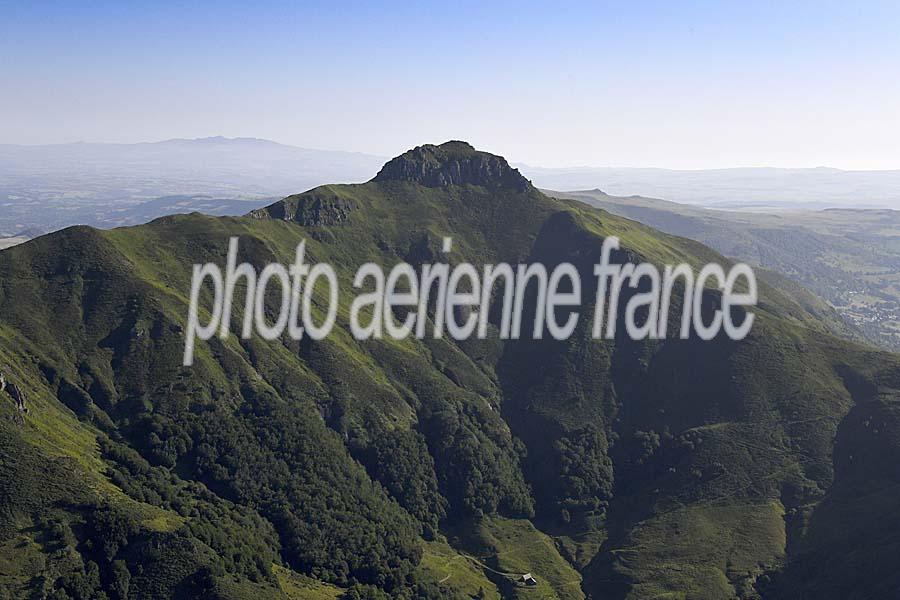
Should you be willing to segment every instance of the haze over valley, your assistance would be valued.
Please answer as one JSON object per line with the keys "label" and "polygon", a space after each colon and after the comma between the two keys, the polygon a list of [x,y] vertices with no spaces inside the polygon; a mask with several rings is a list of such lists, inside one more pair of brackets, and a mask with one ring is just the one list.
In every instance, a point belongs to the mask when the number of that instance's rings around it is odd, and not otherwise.
{"label": "haze over valley", "polygon": [[[107,227],[137,224],[169,213],[199,211],[209,214],[242,214],[278,198],[333,181],[364,182],[384,162],[383,158],[359,153],[311,150],[254,138],[235,138],[211,137],[199,139],[176,139],[154,143],[124,144],[77,143],[42,146],[0,145],[0,236],[28,235],[29,230],[50,231],[77,224]],[[175,201],[161,197],[179,196]]]}
{"label": "haze over valley", "polygon": [[900,349],[900,211],[881,209],[778,210],[749,212],[717,210],[636,196],[615,197],[598,190],[575,192],[547,192],[554,196],[577,199],[619,215],[639,221],[665,232],[697,240],[728,256],[766,269],[772,273],[800,284],[824,299],[871,343],[895,350]]}

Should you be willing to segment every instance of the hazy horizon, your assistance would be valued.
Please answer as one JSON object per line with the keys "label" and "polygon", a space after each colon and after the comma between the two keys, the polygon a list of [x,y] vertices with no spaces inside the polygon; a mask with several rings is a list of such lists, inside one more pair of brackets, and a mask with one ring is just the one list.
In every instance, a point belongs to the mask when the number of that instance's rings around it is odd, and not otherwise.
{"label": "hazy horizon", "polygon": [[[213,134],[208,136],[194,137],[177,137],[162,139],[152,139],[133,141],[106,141],[89,139],[59,142],[37,143],[9,143],[0,141],[0,146],[14,146],[26,148],[84,145],[149,145],[173,142],[210,142],[214,141],[235,142],[263,142],[300,150],[308,150],[326,153],[358,154],[386,160],[403,153],[415,146],[399,149],[392,154],[381,155],[354,149],[313,147],[309,145],[288,143],[278,140],[253,136],[231,137]],[[847,172],[887,172],[900,171],[900,167],[880,169],[847,169],[830,165],[800,166],[760,164],[737,164],[729,166],[713,167],[677,168],[653,165],[585,164],[576,164],[552,166],[540,164],[533,164],[517,160],[513,157],[505,156],[515,166],[538,170],[579,172],[602,169],[637,170],[651,170],[685,172],[721,171],[734,170],[785,170],[804,171],[825,170]],[[450,140],[425,141],[415,145],[432,144],[439,144]],[[492,153],[490,148],[478,148]]]}
{"label": "hazy horizon", "polygon": [[[34,229],[46,231],[79,223],[107,227],[143,222],[171,211],[198,210],[220,214],[223,209],[243,214],[249,209],[232,201],[250,200],[263,204],[322,185],[341,183],[361,183],[372,179],[391,156],[302,148],[257,138],[238,140],[216,137],[197,140],[178,139],[120,145],[88,143],[41,146],[0,146],[0,237]],[[768,207],[780,209],[867,208],[900,208],[900,171],[846,171],[827,169],[742,168],[719,170],[672,170],[642,167],[578,167],[550,168],[523,164],[515,153],[505,157],[539,188],[560,191],[600,189],[613,196],[641,196],[728,210]],[[171,197],[210,197],[217,201],[172,201]],[[405,147],[393,150],[395,156],[409,149]],[[477,147],[495,153],[495,148]]]}

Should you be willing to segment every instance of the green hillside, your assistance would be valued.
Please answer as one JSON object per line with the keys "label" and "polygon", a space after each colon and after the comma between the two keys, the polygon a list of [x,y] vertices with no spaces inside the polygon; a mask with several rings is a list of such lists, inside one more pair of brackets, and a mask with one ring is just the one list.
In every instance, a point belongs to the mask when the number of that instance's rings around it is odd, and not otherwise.
{"label": "green hillside", "polygon": [[[900,518],[890,498],[900,482],[900,357],[832,337],[831,326],[795,298],[761,282],[756,324],[747,339],[630,341],[623,331],[613,340],[590,339],[591,302],[569,340],[473,340],[355,340],[348,329],[353,273],[364,262],[424,264],[440,259],[443,236],[454,237],[450,263],[571,262],[581,271],[587,299],[604,236],[622,238],[621,260],[700,264],[729,261],[696,242],[662,233],[579,202],[548,198],[501,159],[460,142],[417,148],[391,161],[369,184],[321,186],[240,218],[183,215],[111,231],[74,227],[0,252],[0,368],[28,394],[28,412],[19,426],[14,402],[0,396],[0,598],[499,598],[878,598],[896,587]],[[198,343],[193,367],[181,366],[193,263],[224,263],[230,236],[240,236],[241,258],[260,268],[270,262],[292,263],[296,244],[306,239],[307,262],[329,262],[337,268],[342,294],[336,329],[324,340],[213,339]],[[717,291],[707,290],[702,303],[707,310],[721,302]],[[516,584],[525,571],[537,577],[533,589]],[[237,296],[232,322],[242,318],[242,293]],[[276,313],[279,297],[267,297],[268,314]]]}

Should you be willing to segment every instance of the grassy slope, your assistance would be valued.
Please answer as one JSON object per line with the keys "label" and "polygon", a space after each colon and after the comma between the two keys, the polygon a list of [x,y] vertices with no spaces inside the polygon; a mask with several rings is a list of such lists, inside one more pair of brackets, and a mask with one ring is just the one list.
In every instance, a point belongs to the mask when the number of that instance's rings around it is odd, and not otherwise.
{"label": "grassy slope", "polygon": [[461,591],[469,596],[475,597],[482,591],[485,598],[496,600],[502,597],[497,586],[489,577],[489,572],[484,567],[471,557],[455,549],[446,542],[429,542],[426,546],[424,555],[420,567],[427,577],[443,586]]}

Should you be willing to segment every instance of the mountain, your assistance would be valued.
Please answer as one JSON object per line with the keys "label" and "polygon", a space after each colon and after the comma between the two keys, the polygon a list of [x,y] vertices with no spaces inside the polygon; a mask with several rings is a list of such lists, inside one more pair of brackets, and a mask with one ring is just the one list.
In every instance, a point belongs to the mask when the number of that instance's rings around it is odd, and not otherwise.
{"label": "mountain", "polygon": [[[730,257],[760,266],[770,271],[769,278],[777,278],[790,285],[799,283],[825,299],[870,342],[895,351],[900,349],[900,211],[835,209],[819,211],[792,211],[758,212],[714,210],[642,197],[615,197],[598,190],[575,192],[546,192],[552,195],[580,200],[619,215],[634,219],[665,232],[697,240]],[[803,289],[789,290],[790,294],[805,294]],[[815,311],[822,317],[827,312],[824,307]],[[806,304],[811,307],[815,300],[806,299]],[[841,333],[853,337],[851,332]]]}
{"label": "mountain", "polygon": [[640,195],[711,208],[770,210],[774,209],[815,210],[830,208],[875,208],[900,209],[900,170],[852,171],[829,168],[773,168],[769,167],[686,170],[604,167],[547,168],[519,165],[520,169],[541,188],[570,191],[600,188],[614,196]]}
{"label": "mountain", "polygon": [[[587,315],[567,340],[501,340],[494,325],[488,339],[354,339],[348,328],[353,273],[363,263],[423,265],[441,259],[444,235],[454,237],[450,263],[572,263],[583,276],[584,315],[593,314],[592,269],[605,236],[619,236],[623,246],[613,259],[661,264],[729,262],[711,249],[578,202],[547,197],[500,157],[451,142],[418,147],[390,161],[366,184],[320,186],[239,218],[181,214],[118,230],[72,227],[0,252],[0,368],[28,394],[28,412],[22,416],[11,401],[0,402],[0,585],[10,597],[95,598],[660,598],[880,598],[897,590],[900,522],[895,500],[900,480],[900,356],[842,340],[796,299],[762,280],[754,327],[746,339],[632,341],[620,326],[614,340],[593,340]],[[194,366],[181,366],[192,264],[224,261],[230,236],[239,236],[242,258],[258,268],[270,262],[293,263],[296,244],[305,239],[308,261],[334,264],[341,286],[338,326],[323,340],[213,338],[197,345]],[[706,312],[722,302],[718,291],[706,289],[700,303]],[[281,298],[266,295],[267,314],[274,314]],[[314,314],[323,317],[325,299],[315,293]],[[535,587],[515,583],[525,572],[535,575]],[[232,319],[243,316],[239,292]],[[535,303],[527,296],[525,323]]]}
{"label": "mountain", "polygon": [[[160,197],[176,195],[190,196],[203,195],[221,199],[257,201],[254,208],[267,204],[259,201],[333,182],[363,182],[385,162],[383,158],[359,153],[305,149],[254,138],[212,138],[178,139],[152,143],[124,144],[83,143],[36,146],[0,145],[0,236],[20,235],[20,231],[34,226],[47,231],[78,224],[106,227],[119,226],[118,214]],[[167,213],[157,212],[148,216],[154,219]]]}

